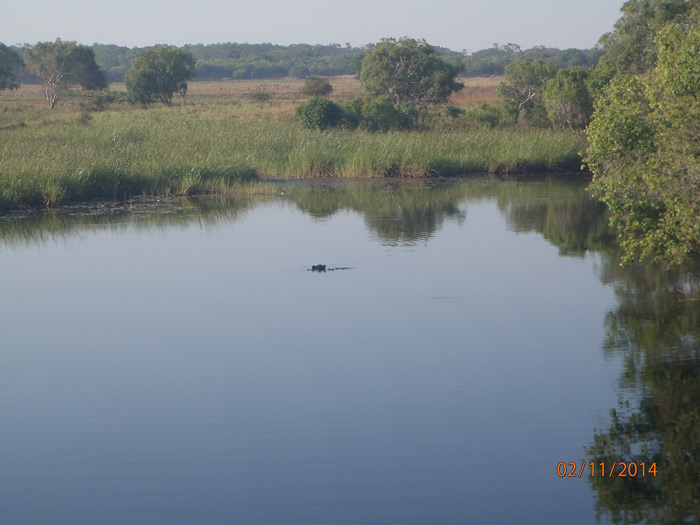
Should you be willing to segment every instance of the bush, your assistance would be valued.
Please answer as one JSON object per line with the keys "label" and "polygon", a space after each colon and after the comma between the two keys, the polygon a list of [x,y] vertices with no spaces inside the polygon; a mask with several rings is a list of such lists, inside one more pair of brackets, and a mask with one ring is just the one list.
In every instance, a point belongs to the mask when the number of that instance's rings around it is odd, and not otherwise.
{"label": "bush", "polygon": [[323,96],[328,95],[333,92],[333,88],[329,81],[326,79],[318,77],[311,77],[304,81],[304,84],[302,88],[302,92],[304,95],[317,96]]}
{"label": "bush", "polygon": [[305,103],[297,107],[295,111],[295,117],[306,129],[325,129],[338,126],[343,123],[344,113],[341,107],[337,104],[326,98],[315,96]]}
{"label": "bush", "polygon": [[518,110],[516,104],[507,101],[506,103],[499,105],[482,104],[466,111],[464,117],[467,122],[475,127],[491,129],[515,125],[518,117]]}
{"label": "bush", "polygon": [[371,99],[364,103],[362,110],[361,126],[369,131],[383,131],[409,129],[414,126],[418,116],[418,110],[411,104],[394,105],[388,97],[377,97]]}
{"label": "bush", "polygon": [[452,105],[445,105],[443,108],[443,114],[448,117],[452,118],[456,118],[465,115],[465,110],[456,106]]}
{"label": "bush", "polygon": [[343,112],[343,126],[349,129],[355,129],[359,127],[362,122],[364,101],[360,97],[341,103],[341,108]]}

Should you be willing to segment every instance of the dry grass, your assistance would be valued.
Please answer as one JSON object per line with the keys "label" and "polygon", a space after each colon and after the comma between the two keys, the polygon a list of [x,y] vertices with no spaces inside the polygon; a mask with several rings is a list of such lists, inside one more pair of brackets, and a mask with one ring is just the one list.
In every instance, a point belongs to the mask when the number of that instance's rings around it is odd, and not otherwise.
{"label": "dry grass", "polygon": [[[279,79],[247,80],[194,81],[189,83],[188,95],[184,100],[176,96],[174,105],[185,105],[189,113],[210,112],[215,109],[222,117],[244,120],[269,119],[275,120],[292,118],[296,105],[308,98],[301,93],[304,80],[288,77]],[[10,129],[27,125],[44,125],[74,120],[91,104],[91,94],[78,90],[67,93],[53,110],[47,110],[42,85],[24,85],[13,91],[0,91],[0,129]],[[452,96],[450,103],[459,107],[466,108],[485,103],[493,103],[496,99],[496,89],[502,77],[462,79],[466,88]],[[362,89],[357,77],[348,76],[327,77],[335,89],[330,97],[340,101],[362,96]],[[131,111],[140,109],[118,101],[109,104],[109,110]],[[109,86],[110,91],[122,95],[127,92],[124,83],[114,83]]]}
{"label": "dry grass", "polygon": [[490,104],[497,102],[497,87],[504,79],[504,77],[476,77],[474,78],[465,78],[459,79],[466,85],[463,90],[452,95],[450,99],[450,103],[458,107],[467,108],[483,104],[485,103]]}

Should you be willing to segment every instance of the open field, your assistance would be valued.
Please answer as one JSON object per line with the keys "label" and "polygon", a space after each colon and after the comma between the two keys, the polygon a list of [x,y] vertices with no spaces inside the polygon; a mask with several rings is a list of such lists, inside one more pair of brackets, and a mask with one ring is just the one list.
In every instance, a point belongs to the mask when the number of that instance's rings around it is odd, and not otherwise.
{"label": "open field", "polygon": [[[146,110],[124,102],[120,84],[111,86],[114,100],[104,101],[80,90],[67,95],[53,111],[45,107],[40,86],[24,86],[14,92],[0,92],[0,209],[23,205],[55,205],[63,202],[96,198],[122,198],[137,195],[216,193],[265,190],[265,180],[280,178],[331,176],[342,177],[409,177],[492,172],[496,173],[577,169],[583,142],[582,134],[539,130],[490,130],[441,128],[385,133],[343,130],[319,131],[305,130],[292,118],[295,107],[304,99],[300,91],[303,81],[292,78],[264,81],[192,82],[186,99],[178,99],[172,107],[154,106]],[[493,99],[498,79],[471,79],[463,92],[455,96],[454,104],[464,107]],[[359,83],[352,77],[331,78],[335,88],[334,98],[345,99],[361,95]]]}

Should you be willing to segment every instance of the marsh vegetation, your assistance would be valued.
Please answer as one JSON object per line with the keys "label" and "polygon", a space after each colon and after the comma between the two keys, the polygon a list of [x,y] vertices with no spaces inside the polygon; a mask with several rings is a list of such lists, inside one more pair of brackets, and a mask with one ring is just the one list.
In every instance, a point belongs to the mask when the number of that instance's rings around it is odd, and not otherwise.
{"label": "marsh vegetation", "polygon": [[[0,132],[4,136],[0,167],[0,207],[6,209],[21,205],[42,206],[92,198],[122,199],[138,195],[184,195],[238,191],[265,191],[264,182],[270,179],[329,176],[348,177],[417,177],[481,172],[508,173],[527,170],[577,169],[584,138],[579,133],[537,129],[525,130],[491,129],[439,114],[426,118],[419,129],[378,134],[365,130],[334,129],[322,132],[304,129],[293,117],[296,106],[306,99],[303,80],[287,79],[272,81],[191,82],[187,96],[175,99],[172,107],[155,107],[145,110],[126,102],[122,85],[114,85],[109,93],[72,92],[51,112],[43,107],[39,86],[23,86],[16,90],[0,92]],[[487,99],[494,99],[498,79],[476,80],[455,96],[452,103],[466,108]],[[360,84],[352,77],[331,78],[334,100],[349,100],[360,95]]]}

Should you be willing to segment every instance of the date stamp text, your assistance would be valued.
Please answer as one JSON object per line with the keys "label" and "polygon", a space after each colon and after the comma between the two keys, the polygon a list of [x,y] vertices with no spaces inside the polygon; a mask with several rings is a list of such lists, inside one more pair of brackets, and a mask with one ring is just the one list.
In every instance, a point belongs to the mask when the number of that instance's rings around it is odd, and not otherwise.
{"label": "date stamp text", "polygon": [[575,462],[561,462],[557,464],[557,475],[562,478],[567,477],[582,478],[586,473],[591,477],[639,477],[652,476],[656,477],[657,473],[657,467],[656,463],[618,462],[614,462],[607,464],[603,462],[599,463],[582,461],[580,464]]}

